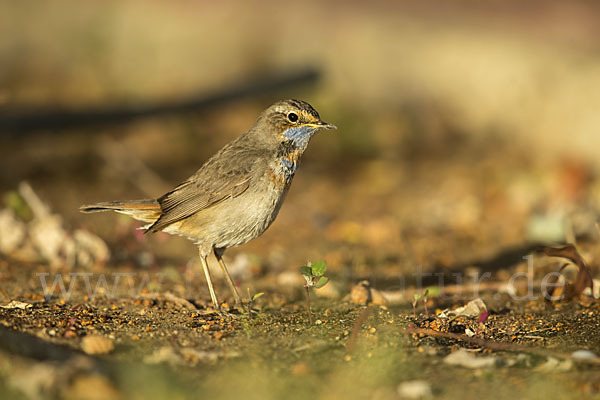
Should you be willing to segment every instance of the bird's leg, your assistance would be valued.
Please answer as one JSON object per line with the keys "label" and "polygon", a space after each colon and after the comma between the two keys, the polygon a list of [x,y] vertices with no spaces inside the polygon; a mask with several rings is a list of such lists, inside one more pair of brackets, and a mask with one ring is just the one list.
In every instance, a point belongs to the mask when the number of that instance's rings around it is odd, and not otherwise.
{"label": "bird's leg", "polygon": [[242,305],[241,299],[238,293],[234,283],[230,275],[222,257],[224,250],[222,249],[218,249],[214,248],[214,254],[219,264],[222,269],[226,279],[227,283],[232,294],[234,298],[236,308],[240,309]]}
{"label": "bird's leg", "polygon": [[210,294],[213,304],[217,313],[221,313],[220,305],[219,305],[213,285],[207,260],[207,256],[200,251],[200,257],[202,265],[206,279]]}

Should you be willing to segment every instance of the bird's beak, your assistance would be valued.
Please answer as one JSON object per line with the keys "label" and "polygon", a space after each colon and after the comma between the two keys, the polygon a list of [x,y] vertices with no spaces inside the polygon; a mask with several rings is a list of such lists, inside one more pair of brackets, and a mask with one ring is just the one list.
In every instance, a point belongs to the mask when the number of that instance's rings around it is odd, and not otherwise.
{"label": "bird's beak", "polygon": [[337,127],[335,125],[324,122],[322,121],[318,121],[320,122],[306,124],[306,126],[319,129],[325,129],[330,130],[337,129]]}

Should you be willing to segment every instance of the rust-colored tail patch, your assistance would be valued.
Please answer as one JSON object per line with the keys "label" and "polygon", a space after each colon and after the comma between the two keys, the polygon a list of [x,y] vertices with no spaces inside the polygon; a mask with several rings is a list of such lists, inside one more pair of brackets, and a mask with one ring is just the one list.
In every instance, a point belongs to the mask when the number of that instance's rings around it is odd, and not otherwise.
{"label": "rust-colored tail patch", "polygon": [[108,211],[113,211],[131,216],[135,219],[145,222],[151,223],[157,220],[161,214],[161,209],[159,203],[154,199],[149,199],[145,200],[119,201],[103,202],[80,207],[80,211],[86,213],[90,213]]}

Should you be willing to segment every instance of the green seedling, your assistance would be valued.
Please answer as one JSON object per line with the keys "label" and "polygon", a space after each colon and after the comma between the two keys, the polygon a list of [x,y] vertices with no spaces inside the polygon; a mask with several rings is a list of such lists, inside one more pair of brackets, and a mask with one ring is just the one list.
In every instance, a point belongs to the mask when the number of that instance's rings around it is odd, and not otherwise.
{"label": "green seedling", "polygon": [[33,213],[31,209],[27,203],[19,193],[15,191],[10,191],[3,195],[4,202],[7,207],[13,211],[15,215],[21,219],[26,221],[30,221],[33,217]]}
{"label": "green seedling", "polygon": [[250,294],[250,290],[248,287],[247,291],[248,299],[247,303],[248,313],[248,319],[251,324],[252,320],[252,312],[251,314],[253,302],[264,294],[264,292],[257,293],[252,296]]}
{"label": "green seedling", "polygon": [[250,294],[250,290],[251,289],[247,288],[248,301],[247,302],[247,311],[248,311],[247,315],[246,320],[244,323],[244,329],[248,337],[252,336],[251,335],[252,321],[252,310],[253,302],[264,294],[263,292],[257,293],[253,295]]}
{"label": "green seedling", "polygon": [[310,288],[318,289],[326,285],[329,280],[330,279],[323,275],[325,274],[327,267],[326,261],[319,261],[314,263],[309,263],[309,265],[300,267],[300,272],[303,276],[306,282],[304,286],[307,300],[307,309],[309,317],[310,324],[313,324],[310,302]]}
{"label": "green seedling", "polygon": [[421,294],[414,294],[413,297],[413,303],[412,301],[413,311],[414,316],[416,319],[416,306],[419,300],[423,298],[423,302],[425,310],[426,316],[429,317],[429,315],[427,305],[427,297],[429,294],[429,289],[425,289],[425,291]]}

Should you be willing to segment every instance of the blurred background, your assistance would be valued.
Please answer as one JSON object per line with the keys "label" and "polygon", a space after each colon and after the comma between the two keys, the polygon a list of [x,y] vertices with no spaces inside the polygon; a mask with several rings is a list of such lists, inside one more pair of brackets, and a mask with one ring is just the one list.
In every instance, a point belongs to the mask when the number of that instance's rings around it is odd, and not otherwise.
{"label": "blurred background", "polygon": [[[590,0],[340,1],[267,1],[0,0],[0,345],[0,398],[60,398],[195,398],[199,392],[210,398],[316,398],[398,398],[404,380],[430,381],[425,396],[452,398],[563,398],[600,392],[597,370],[590,364],[562,366],[574,349],[598,350],[598,305],[548,304],[510,300],[518,290],[504,285],[518,271],[538,280],[561,267],[557,260],[536,256],[533,272],[524,258],[539,244],[575,242],[596,277],[600,258],[598,219],[600,208],[600,2]],[[79,206],[102,201],[158,197],[192,175],[213,153],[251,127],[262,110],[284,97],[309,101],[336,130],[314,136],[277,219],[263,236],[224,255],[242,296],[264,293],[254,304],[258,313],[231,320],[201,313],[211,303],[193,242],[166,234],[144,235],[135,221],[117,214],[80,214]],[[416,293],[430,303],[430,312],[466,304],[455,292],[440,297],[419,286],[449,284],[490,271],[493,288],[483,295],[492,314],[481,335],[507,345],[523,343],[541,350],[564,351],[544,373],[519,348],[496,368],[466,372],[441,360],[458,344],[404,334],[413,323],[441,320],[423,317]],[[314,326],[307,323],[300,265],[325,259],[329,284],[313,293]],[[396,294],[396,308],[357,306],[370,300],[363,279],[376,289]],[[41,285],[44,279],[63,278],[70,293],[66,300],[56,284],[47,294]],[[230,301],[223,278],[214,278],[221,301]],[[83,285],[80,273],[93,278],[98,296]],[[129,273],[137,292],[116,279]],[[115,354],[81,359],[80,349],[89,354],[108,354],[116,347]],[[488,312],[478,326],[465,324],[479,335]],[[107,275],[114,289],[99,285]],[[434,281],[415,280],[425,273]]]}
{"label": "blurred background", "polygon": [[[278,2],[132,1],[86,2],[60,0],[49,2],[0,2],[0,192],[10,193],[25,179],[69,227],[84,227],[104,238],[124,260],[146,247],[150,257],[164,257],[180,265],[196,254],[193,244],[163,235],[130,239],[136,244],[123,249],[134,223],[117,215],[79,215],[78,205],[106,200],[157,197],[188,177],[224,144],[248,130],[262,109],[282,98],[301,98],[313,104],[324,120],[340,127],[336,133],[324,132],[313,139],[278,220],[262,238],[227,254],[231,259],[242,253],[256,256],[267,269],[282,270],[324,257],[334,270],[369,276],[377,268],[403,272],[417,264],[432,268],[461,265],[508,247],[594,235],[600,190],[597,178],[600,116],[600,4],[592,1],[463,1],[447,3],[428,1],[319,2],[287,3]],[[155,258],[138,263],[158,265]]]}

